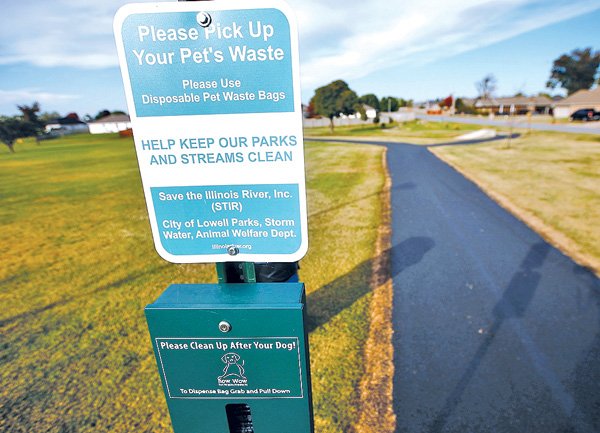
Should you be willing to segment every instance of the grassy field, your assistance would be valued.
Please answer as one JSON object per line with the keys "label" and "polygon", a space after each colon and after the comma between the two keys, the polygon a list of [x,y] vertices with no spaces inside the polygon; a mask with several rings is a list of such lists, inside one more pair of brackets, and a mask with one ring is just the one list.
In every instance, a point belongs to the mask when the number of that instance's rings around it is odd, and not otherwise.
{"label": "grassy field", "polygon": [[531,132],[511,141],[503,140],[473,145],[440,147],[432,148],[433,152],[456,167],[481,186],[499,202],[570,256],[593,269],[600,275],[600,179],[600,136],[546,132]]}
{"label": "grassy field", "polygon": [[[174,265],[161,260],[154,250],[131,139],[108,136],[75,136],[44,142],[40,147],[30,142],[15,145],[17,153],[10,156],[6,147],[0,148],[0,247],[3,265],[0,269],[0,341],[1,353],[0,430],[8,432],[171,432],[171,428],[143,313],[144,306],[154,300],[169,283],[215,282],[216,276],[212,265]],[[369,336],[372,272],[382,211],[381,191],[384,184],[381,147],[308,143],[306,151],[310,238],[310,252],[301,264],[301,280],[307,284],[315,414],[317,432],[351,432],[361,416],[360,387],[364,377],[365,343]]]}
{"label": "grassy field", "polygon": [[476,125],[442,122],[429,122],[425,120],[414,120],[414,121],[399,123],[395,122],[391,123],[371,124],[335,127],[333,133],[328,127],[310,128],[305,129],[306,136],[321,137],[376,137],[383,140],[405,140],[412,143],[419,144],[433,144],[446,139],[450,140],[467,132],[480,129],[480,125]]}

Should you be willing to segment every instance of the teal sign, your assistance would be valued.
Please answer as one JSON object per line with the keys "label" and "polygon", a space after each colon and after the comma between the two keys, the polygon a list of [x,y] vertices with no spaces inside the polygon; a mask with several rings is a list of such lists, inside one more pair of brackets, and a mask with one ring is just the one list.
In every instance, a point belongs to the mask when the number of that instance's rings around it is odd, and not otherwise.
{"label": "teal sign", "polygon": [[223,433],[241,431],[253,431],[263,433],[313,433],[313,425],[308,337],[305,328],[305,295],[303,283],[282,283],[228,284],[175,284],[168,287],[156,301],[146,307],[145,312],[163,390],[175,433]]}
{"label": "teal sign", "polygon": [[294,112],[294,100],[290,32],[289,24],[285,15],[279,9],[267,8],[263,9],[223,10],[209,12],[213,24],[204,28],[198,23],[205,18],[204,12],[141,13],[127,16],[123,22],[121,31],[137,117],[213,114],[284,112]]}
{"label": "teal sign", "polygon": [[145,3],[126,5],[117,12],[114,24],[115,36],[133,130],[136,150],[155,246],[159,255],[171,262],[180,263],[240,261],[263,262],[288,262],[300,260],[308,250],[308,240],[301,101],[300,96],[297,30],[294,16],[286,5],[276,0],[253,1],[217,0],[208,2]]}
{"label": "teal sign", "polygon": [[172,254],[200,254],[206,251],[218,251],[233,246],[243,253],[251,253],[260,254],[269,252],[292,253],[300,247],[299,193],[297,185],[227,185],[208,187],[156,187],[151,189],[158,223],[160,227],[161,242],[165,249]]}

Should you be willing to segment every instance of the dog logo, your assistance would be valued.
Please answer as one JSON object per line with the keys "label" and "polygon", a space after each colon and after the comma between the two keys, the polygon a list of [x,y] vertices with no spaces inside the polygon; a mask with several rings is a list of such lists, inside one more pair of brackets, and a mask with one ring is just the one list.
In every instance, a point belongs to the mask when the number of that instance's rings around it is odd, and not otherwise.
{"label": "dog logo", "polygon": [[223,355],[221,359],[225,366],[223,369],[223,374],[220,376],[218,376],[219,381],[223,381],[227,379],[234,379],[234,378],[246,380],[245,374],[244,363],[239,354],[231,352]]}

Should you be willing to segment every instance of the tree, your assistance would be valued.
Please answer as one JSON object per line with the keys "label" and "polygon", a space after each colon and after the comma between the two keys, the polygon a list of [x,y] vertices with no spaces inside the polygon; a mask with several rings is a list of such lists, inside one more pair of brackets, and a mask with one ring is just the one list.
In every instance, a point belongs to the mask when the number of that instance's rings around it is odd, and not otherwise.
{"label": "tree", "polygon": [[380,105],[382,109],[387,111],[388,110],[392,112],[398,111],[398,109],[400,105],[398,99],[394,97],[390,96],[386,97],[383,97],[381,100]]}
{"label": "tree", "polygon": [[94,118],[94,120],[98,120],[99,119],[110,115],[111,114],[109,110],[105,109],[100,111],[99,111]]}
{"label": "tree", "polygon": [[360,104],[357,104],[356,111],[360,116],[360,119],[363,121],[369,120],[368,119],[364,105]]}
{"label": "tree", "polygon": [[7,145],[11,153],[14,153],[14,143],[17,139],[32,136],[37,134],[39,127],[34,122],[18,118],[19,117],[9,117],[0,119],[0,140]]}
{"label": "tree", "polygon": [[17,105],[17,107],[22,114],[24,120],[35,123],[39,122],[37,114],[40,110],[40,106],[38,102],[34,102],[31,106],[25,105]]}
{"label": "tree", "polygon": [[479,82],[475,83],[476,88],[478,92],[479,97],[482,99],[490,99],[495,91],[497,85],[497,81],[493,74],[488,74]]}
{"label": "tree", "polygon": [[362,104],[368,105],[374,108],[378,113],[380,110],[380,102],[376,95],[371,93],[372,94],[367,94],[360,97],[358,100],[359,103]]}
{"label": "tree", "polygon": [[453,103],[453,96],[451,95],[438,102],[438,105],[442,108],[448,108],[452,107]]}
{"label": "tree", "polygon": [[314,102],[311,98],[311,100],[307,106],[306,107],[306,117],[309,118],[314,118],[318,115],[317,114],[315,111],[314,104]]}
{"label": "tree", "polygon": [[553,89],[559,86],[567,90],[568,95],[582,89],[589,89],[594,83],[597,71],[600,64],[600,51],[593,53],[591,47],[584,49],[574,49],[571,53],[562,55],[558,58],[554,60],[549,79],[545,86]]}
{"label": "tree", "polygon": [[456,110],[457,113],[472,114],[476,114],[476,112],[475,108],[471,105],[466,103],[463,99],[459,98],[457,98],[455,102],[455,106]]}
{"label": "tree", "polygon": [[358,97],[356,93],[350,89],[347,89],[342,92],[339,97],[337,101],[337,107],[340,113],[344,115],[350,115],[355,114],[358,103]]}
{"label": "tree", "polygon": [[325,86],[316,89],[315,94],[311,100],[311,103],[314,107],[315,113],[321,115],[330,119],[330,127],[332,131],[334,130],[333,119],[342,114],[349,115],[354,113],[358,98],[355,92],[350,89],[347,83],[342,80],[337,80]]}
{"label": "tree", "polygon": [[9,147],[10,151],[14,153],[14,141],[19,138],[34,136],[40,133],[44,126],[44,122],[37,116],[40,111],[40,106],[38,102],[34,102],[31,106],[25,105],[17,105],[17,107],[22,114],[21,118],[17,117],[4,119],[3,130],[0,134],[0,141],[3,141]]}
{"label": "tree", "polygon": [[45,124],[52,120],[60,118],[61,116],[58,112],[54,111],[52,112],[44,112],[39,115],[38,118],[41,122]]}

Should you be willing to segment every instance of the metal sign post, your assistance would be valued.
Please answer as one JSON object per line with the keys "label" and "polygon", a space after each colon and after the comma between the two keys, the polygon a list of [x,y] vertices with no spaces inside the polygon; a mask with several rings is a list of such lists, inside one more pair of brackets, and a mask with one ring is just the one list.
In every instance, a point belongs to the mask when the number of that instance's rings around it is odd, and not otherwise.
{"label": "metal sign post", "polygon": [[[209,2],[150,3],[125,5],[115,15],[114,30],[145,197],[156,250],[162,258],[175,263],[217,262],[219,284],[172,284],[153,304],[146,306],[146,315],[158,367],[175,433],[281,433],[312,433],[313,425],[304,285],[300,283],[257,283],[257,275],[270,271],[268,262],[296,262],[306,254],[308,244],[297,30],[295,20],[288,6],[278,0],[218,0]],[[246,284],[232,284],[231,271],[239,269],[237,280]]]}

